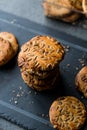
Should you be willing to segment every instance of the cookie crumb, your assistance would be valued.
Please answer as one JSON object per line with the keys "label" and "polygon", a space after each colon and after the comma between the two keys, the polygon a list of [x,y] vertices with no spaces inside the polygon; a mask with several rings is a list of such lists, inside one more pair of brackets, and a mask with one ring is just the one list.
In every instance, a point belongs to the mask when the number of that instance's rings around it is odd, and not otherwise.
{"label": "cookie crumb", "polygon": [[17,104],[18,104],[18,101],[15,100],[14,103]]}

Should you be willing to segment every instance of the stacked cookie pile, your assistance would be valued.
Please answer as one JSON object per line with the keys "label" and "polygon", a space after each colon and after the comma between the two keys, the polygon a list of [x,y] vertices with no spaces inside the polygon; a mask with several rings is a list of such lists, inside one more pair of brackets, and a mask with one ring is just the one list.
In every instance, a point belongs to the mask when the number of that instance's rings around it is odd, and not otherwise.
{"label": "stacked cookie pile", "polygon": [[58,81],[60,73],[59,72],[59,64],[62,60],[64,56],[64,49],[62,45],[55,39],[49,36],[37,36],[33,38],[26,43],[22,45],[21,50],[19,53],[18,58],[18,66],[20,67],[21,75],[25,83],[30,87],[36,90],[41,91],[51,89],[56,85],[54,85],[56,81],[57,79]]}
{"label": "stacked cookie pile", "polygon": [[85,9],[83,9],[85,4],[84,4],[86,0],[44,0],[42,5],[43,5],[44,10],[44,14],[48,17],[59,19],[66,22],[73,22],[77,20],[79,17],[80,19],[81,14],[85,11],[82,11]]}

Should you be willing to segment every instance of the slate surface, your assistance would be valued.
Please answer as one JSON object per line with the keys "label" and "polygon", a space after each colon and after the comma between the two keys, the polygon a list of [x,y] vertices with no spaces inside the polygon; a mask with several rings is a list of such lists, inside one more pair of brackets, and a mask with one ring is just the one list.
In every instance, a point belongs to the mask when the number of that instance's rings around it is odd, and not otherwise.
{"label": "slate surface", "polygon": [[[24,128],[31,130],[53,130],[53,129],[49,121],[49,116],[48,114],[50,105],[57,97],[66,95],[70,95],[74,96],[78,98],[87,106],[87,102],[85,98],[76,90],[74,82],[75,76],[78,71],[82,68],[82,65],[79,60],[80,58],[84,63],[86,66],[87,62],[87,41],[79,38],[74,37],[59,31],[55,29],[38,24],[35,23],[26,19],[20,18],[10,14],[0,11],[0,31],[8,31],[14,33],[18,40],[19,46],[19,51],[21,46],[21,45],[30,39],[34,36],[39,35],[50,35],[54,37],[60,41],[65,46],[68,51],[67,51],[64,59],[60,65],[61,76],[61,80],[57,87],[52,91],[46,92],[37,92],[29,88],[23,81],[20,74],[20,71],[17,64],[17,55],[6,65],[0,68],[0,117],[4,118],[21,126]],[[83,130],[87,130],[87,126],[85,125],[83,129]]]}

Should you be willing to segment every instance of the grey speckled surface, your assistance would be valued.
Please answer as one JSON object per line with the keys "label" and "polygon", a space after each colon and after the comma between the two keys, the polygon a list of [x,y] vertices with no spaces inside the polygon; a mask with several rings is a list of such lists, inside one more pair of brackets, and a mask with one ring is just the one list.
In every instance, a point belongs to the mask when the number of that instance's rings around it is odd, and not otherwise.
{"label": "grey speckled surface", "polygon": [[[87,40],[87,30],[83,29],[80,32],[80,29],[76,27],[73,27],[69,25],[65,24],[63,24],[60,22],[55,21],[55,26],[52,26],[53,20],[47,19],[49,18],[44,17],[42,5],[42,0],[10,0],[12,1],[6,0],[0,0],[0,10],[11,13],[12,14],[25,18],[30,19],[30,20],[41,24],[44,25],[54,28],[58,29],[74,36],[80,37],[81,38]],[[2,119],[0,119],[0,130],[22,130],[24,129],[20,128],[17,126],[13,124],[12,124],[9,122]]]}
{"label": "grey speckled surface", "polygon": [[10,122],[0,118],[0,130],[25,130],[11,123]]}

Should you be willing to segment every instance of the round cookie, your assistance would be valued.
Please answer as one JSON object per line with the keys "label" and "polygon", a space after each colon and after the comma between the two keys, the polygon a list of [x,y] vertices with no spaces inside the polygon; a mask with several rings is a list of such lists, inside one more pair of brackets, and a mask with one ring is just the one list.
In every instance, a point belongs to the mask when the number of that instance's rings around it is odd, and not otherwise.
{"label": "round cookie", "polygon": [[[51,84],[47,84],[45,81],[44,85],[37,85],[33,83],[31,82],[33,81],[28,82],[28,84],[27,85],[33,89],[35,89],[37,91],[43,91],[50,90],[56,87],[56,82],[57,84],[59,80],[59,76],[61,75],[57,74],[54,78],[50,83]],[[26,81],[26,83],[27,83],[27,82]]]}
{"label": "round cookie", "polygon": [[0,37],[0,66],[4,65],[12,58],[13,50],[13,49],[10,43],[8,42],[10,41],[4,40],[4,39]]}
{"label": "round cookie", "polygon": [[49,110],[49,113],[50,121],[55,129],[60,130],[77,130],[81,128],[84,124],[86,119],[86,110],[84,104],[78,99],[72,96],[67,96],[63,97],[60,97],[53,102]]}
{"label": "round cookie", "polygon": [[77,74],[75,78],[75,83],[78,90],[82,93],[83,93],[83,94],[87,99],[87,66],[86,66],[82,68]]}
{"label": "round cookie", "polygon": [[57,71],[59,72],[59,66],[57,66],[57,67],[50,71],[43,72],[43,71],[38,72],[34,73],[31,72],[30,75],[32,75],[39,79],[45,79],[53,76],[53,74],[54,76]]}
{"label": "round cookie", "polygon": [[83,1],[82,5],[84,13],[87,15],[87,0],[83,0]]}
{"label": "round cookie", "polygon": [[14,34],[13,34],[9,32],[1,32],[0,35],[0,37],[10,42],[11,45],[13,49],[14,53],[12,54],[13,56],[17,53],[18,49],[18,45],[17,40]]}
{"label": "round cookie", "polygon": [[27,71],[29,74],[31,71],[35,73],[42,72],[42,71],[44,72],[53,70],[62,60],[64,56],[65,50],[64,52],[64,47],[62,46],[60,42],[59,42],[55,39],[49,36],[37,36],[33,38],[22,46],[18,56],[18,65],[23,73],[23,71]]}
{"label": "round cookie", "polygon": [[39,85],[40,87],[40,85],[45,86],[46,84],[49,85],[52,83],[57,75],[60,75],[59,71],[58,71],[55,73],[51,76],[51,75],[48,77],[44,79],[37,79],[39,78],[34,75],[33,76],[26,72],[21,73],[22,77],[27,84],[29,85],[29,83],[31,83],[35,85]]}
{"label": "round cookie", "polygon": [[[59,64],[63,59],[65,53],[64,48],[57,40],[52,37],[48,36],[37,36],[33,38],[26,43],[22,45],[21,50],[18,55],[18,66],[20,67],[21,75],[25,83],[32,88],[33,88],[40,91],[52,88],[53,84],[58,76],[57,75],[59,75]],[[57,73],[58,70],[58,74]]]}
{"label": "round cookie", "polygon": [[44,14],[49,17],[56,18],[56,19],[68,16],[73,13],[72,12],[70,9],[69,9],[65,7],[64,6],[63,4],[65,3],[60,0],[59,1],[55,0],[51,0],[51,1],[48,0],[43,2]]}

